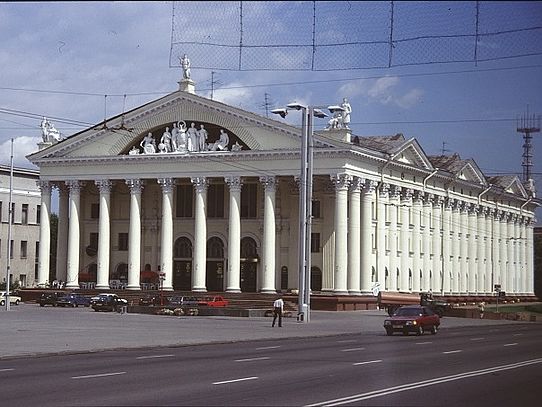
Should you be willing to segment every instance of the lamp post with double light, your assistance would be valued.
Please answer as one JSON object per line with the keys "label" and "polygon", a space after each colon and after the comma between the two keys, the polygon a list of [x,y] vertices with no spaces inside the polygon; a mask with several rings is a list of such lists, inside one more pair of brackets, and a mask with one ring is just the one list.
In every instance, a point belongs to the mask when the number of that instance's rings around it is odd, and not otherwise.
{"label": "lamp post with double light", "polygon": [[[310,322],[310,298],[311,276],[311,235],[312,201],[313,157],[313,117],[324,118],[329,116],[322,111],[322,107],[310,106],[305,106],[298,103],[290,103],[285,108],[273,109],[271,112],[285,118],[289,110],[297,110],[302,112],[301,142],[301,156],[299,210],[299,216],[298,269],[299,273],[298,314],[297,320],[300,322]],[[344,110],[341,106],[329,106],[328,108],[332,113]]]}

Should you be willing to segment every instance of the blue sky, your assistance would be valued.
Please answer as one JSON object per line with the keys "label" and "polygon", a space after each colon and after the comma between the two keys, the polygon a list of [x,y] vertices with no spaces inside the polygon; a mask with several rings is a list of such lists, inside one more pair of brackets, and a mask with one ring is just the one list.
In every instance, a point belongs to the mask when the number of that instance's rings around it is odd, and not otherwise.
{"label": "blue sky", "polygon": [[[32,168],[25,156],[36,150],[41,137],[39,116],[54,117],[93,124],[103,121],[104,115],[113,116],[132,108],[176,90],[182,71],[177,67],[170,67],[170,50],[172,35],[172,2],[9,2],[0,4],[0,109],[11,109],[15,114],[0,113],[0,163],[9,165],[10,138],[14,139],[14,162],[16,166]],[[402,132],[407,138],[416,137],[427,155],[459,153],[462,158],[473,158],[485,174],[521,174],[523,140],[516,130],[515,118],[527,111],[542,115],[542,55],[477,63],[429,64],[416,66],[322,72],[300,71],[215,71],[214,77],[218,82],[214,94],[215,99],[262,115],[265,93],[277,108],[294,101],[315,105],[337,104],[347,96],[353,108],[351,128],[358,135],[387,135]],[[210,26],[216,34],[231,24],[223,19],[216,19],[216,7],[201,1],[201,17],[196,23],[201,31]],[[192,68],[192,75],[198,95],[210,96],[211,69]],[[521,4],[521,11],[530,20],[542,21],[542,4],[533,2]],[[534,173],[542,174],[542,133],[534,136]],[[52,119],[56,127],[67,136],[85,128]],[[403,24],[423,25],[432,8],[417,4],[426,13]],[[494,24],[508,30],[507,20],[496,19]],[[532,42],[540,41],[540,31],[532,33]],[[288,115],[289,123],[298,124],[297,115]],[[451,29],[461,33],[461,25],[457,20]],[[503,2],[502,6],[514,11],[514,4]],[[542,177],[537,175],[538,187],[542,195]],[[315,123],[316,129],[325,127],[325,121]],[[262,17],[266,25],[279,23]],[[408,2],[397,2],[398,7],[406,7]],[[192,65],[198,64],[192,55]],[[539,224],[542,213],[538,211]]]}

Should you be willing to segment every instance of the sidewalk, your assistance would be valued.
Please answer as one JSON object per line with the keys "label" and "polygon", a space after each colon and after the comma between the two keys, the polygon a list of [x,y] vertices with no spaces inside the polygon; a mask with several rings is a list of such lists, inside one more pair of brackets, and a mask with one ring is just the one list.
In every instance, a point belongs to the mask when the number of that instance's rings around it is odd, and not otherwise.
{"label": "sidewalk", "polygon": [[[114,349],[123,349],[162,346],[174,346],[237,341],[336,335],[355,333],[374,335],[384,335],[382,324],[387,315],[383,310],[332,312],[334,311],[312,311],[310,323],[298,323],[295,318],[283,318],[283,328],[271,328],[272,319],[268,317],[245,318],[241,317],[167,316],[136,314],[98,313],[86,308],[64,308],[40,307],[35,304],[22,304],[11,307],[11,311],[0,310],[0,359],[29,355],[93,352]],[[515,321],[484,320],[463,318],[446,317],[441,320],[441,329],[465,326],[511,324]]]}

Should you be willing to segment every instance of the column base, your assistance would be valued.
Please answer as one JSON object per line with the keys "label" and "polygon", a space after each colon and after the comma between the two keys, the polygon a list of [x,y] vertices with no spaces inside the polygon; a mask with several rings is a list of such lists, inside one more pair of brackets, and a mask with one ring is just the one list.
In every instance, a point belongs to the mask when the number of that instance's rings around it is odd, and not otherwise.
{"label": "column base", "polygon": [[226,288],[226,292],[231,293],[241,293],[241,290],[236,288]]}
{"label": "column base", "polygon": [[168,287],[162,287],[162,291],[174,291],[172,286]]}
{"label": "column base", "polygon": [[80,289],[80,288],[79,284],[75,284],[71,283],[65,286],[66,289]]}
{"label": "column base", "polygon": [[334,290],[333,293],[335,295],[347,295],[349,294],[348,291],[344,290]]}
{"label": "column base", "polygon": [[206,287],[193,287],[191,291],[194,292],[207,292],[207,291]]}
{"label": "column base", "polygon": [[265,294],[275,294],[278,292],[274,289],[262,289],[261,288],[260,293]]}
{"label": "column base", "polygon": [[110,286],[108,285],[96,285],[95,288],[97,290],[109,290],[110,288]]}
{"label": "column base", "polygon": [[127,285],[126,290],[141,290],[141,286],[140,285],[136,285],[134,286],[128,286]]}
{"label": "column base", "polygon": [[355,296],[360,295],[361,295],[361,291],[359,290],[348,290],[348,294],[351,295]]}

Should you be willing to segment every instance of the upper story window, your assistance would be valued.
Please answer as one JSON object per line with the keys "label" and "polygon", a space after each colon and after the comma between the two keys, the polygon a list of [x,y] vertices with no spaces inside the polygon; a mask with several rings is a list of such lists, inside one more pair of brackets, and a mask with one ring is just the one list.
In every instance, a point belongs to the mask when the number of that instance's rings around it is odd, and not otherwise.
{"label": "upper story window", "polygon": [[312,213],[312,217],[316,219],[320,218],[321,216],[321,202],[318,200],[313,200],[312,203],[312,209],[311,207]]}
{"label": "upper story window", "polygon": [[21,223],[24,225],[28,224],[28,214],[29,208],[28,204],[22,204]]}

